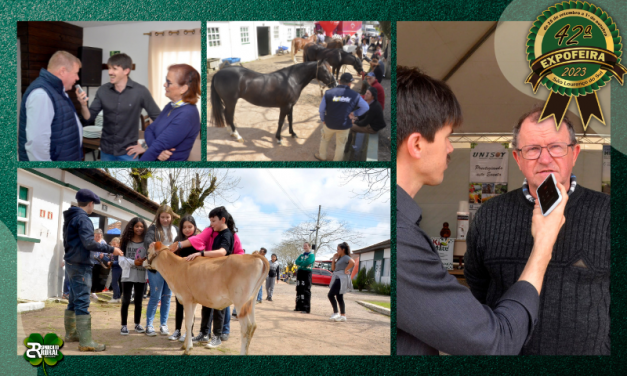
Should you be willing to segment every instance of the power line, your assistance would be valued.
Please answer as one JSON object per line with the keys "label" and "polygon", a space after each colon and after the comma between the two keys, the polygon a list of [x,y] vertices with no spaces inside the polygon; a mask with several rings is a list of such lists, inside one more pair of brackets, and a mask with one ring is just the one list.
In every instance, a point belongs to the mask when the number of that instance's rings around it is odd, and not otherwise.
{"label": "power line", "polygon": [[[267,170],[270,176],[284,193],[288,198],[294,205],[296,207],[304,214],[309,217],[310,216],[295,202],[289,194],[282,186],[274,176],[270,170]],[[310,218],[314,218],[312,217],[310,217]]]}

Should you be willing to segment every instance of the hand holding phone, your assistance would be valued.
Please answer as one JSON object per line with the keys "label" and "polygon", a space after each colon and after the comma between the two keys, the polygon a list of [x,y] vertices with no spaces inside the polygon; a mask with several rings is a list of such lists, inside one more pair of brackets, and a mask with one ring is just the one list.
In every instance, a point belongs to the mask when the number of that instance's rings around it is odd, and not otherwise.
{"label": "hand holding phone", "polygon": [[83,89],[79,84],[76,84],[75,86],[76,90],[76,94],[79,101],[83,106],[87,106],[88,102],[88,98],[86,93]]}
{"label": "hand holding phone", "polygon": [[549,215],[559,204],[562,200],[562,195],[560,191],[557,187],[555,178],[552,172],[538,188],[537,188],[536,192],[542,213],[545,216]]}

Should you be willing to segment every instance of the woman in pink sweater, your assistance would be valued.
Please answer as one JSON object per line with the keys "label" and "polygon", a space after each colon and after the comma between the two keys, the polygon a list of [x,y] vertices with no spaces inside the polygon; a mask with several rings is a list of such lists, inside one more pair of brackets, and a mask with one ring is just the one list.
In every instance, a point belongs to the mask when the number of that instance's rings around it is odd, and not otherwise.
{"label": "woman in pink sweater", "polygon": [[[185,248],[190,246],[199,251],[204,250],[211,250],[214,239],[218,236],[218,232],[214,231],[212,227],[208,227],[197,235],[191,237],[184,241],[178,242],[173,243],[170,247],[170,251],[174,252],[176,250]],[[234,249],[233,254],[244,254],[244,251],[241,245],[241,242],[237,234],[238,233],[234,233]]]}

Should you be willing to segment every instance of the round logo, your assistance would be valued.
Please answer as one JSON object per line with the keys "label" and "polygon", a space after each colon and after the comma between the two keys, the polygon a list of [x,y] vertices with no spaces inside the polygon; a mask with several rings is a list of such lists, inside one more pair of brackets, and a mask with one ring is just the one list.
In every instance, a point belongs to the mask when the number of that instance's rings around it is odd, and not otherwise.
{"label": "round logo", "polygon": [[[584,124],[586,128],[591,116],[596,116],[603,123],[603,119],[595,92],[605,85],[614,76],[623,85],[623,75],[627,72],[620,62],[622,44],[618,29],[612,19],[600,8],[586,2],[574,1],[566,1],[550,7],[539,16],[530,30],[527,42],[527,56],[531,70],[526,82],[531,84],[535,93],[541,83],[554,94],[563,98],[553,97],[553,107],[545,118],[553,114],[561,116],[555,121],[559,125],[572,96],[579,97],[578,102],[583,120],[584,115],[588,115]],[[584,98],[590,94],[594,94],[594,98]],[[582,102],[584,102],[585,110],[581,109]],[[555,111],[563,111],[560,115]],[[551,94],[547,106],[551,101]]]}

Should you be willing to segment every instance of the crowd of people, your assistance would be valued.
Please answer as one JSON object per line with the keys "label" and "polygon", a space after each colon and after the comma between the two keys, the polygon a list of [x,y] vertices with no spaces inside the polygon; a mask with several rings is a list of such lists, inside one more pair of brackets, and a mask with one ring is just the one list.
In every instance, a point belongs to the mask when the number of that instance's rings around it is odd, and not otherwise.
{"label": "crowd of people", "polygon": [[[173,341],[184,341],[186,336],[182,331],[182,324],[185,312],[182,304],[176,299],[174,332],[170,333],[167,323],[169,317],[172,292],[159,271],[145,267],[149,248],[156,242],[160,242],[180,257],[190,262],[199,257],[217,257],[244,254],[234,219],[224,207],[218,207],[209,212],[210,226],[200,232],[192,215],[186,215],[180,218],[178,227],[172,223],[176,216],[171,207],[164,205],[160,206],[153,221],[149,226],[142,217],[133,217],[125,226],[120,237],[114,237],[108,245],[103,239],[102,229],[95,230],[89,216],[93,211],[94,205],[100,203],[99,197],[90,190],[82,189],[75,194],[78,205],[64,212],[63,236],[65,253],[64,260],[66,270],[64,286],[64,296],[68,301],[64,321],[66,333],[65,342],[79,342],[79,351],[104,351],[106,346],[93,341],[91,334],[91,316],[88,310],[91,300],[98,300],[97,292],[101,291],[106,281],[113,291],[113,297],[108,303],[121,303],[120,314],[120,335],[127,336],[132,331],[150,336],[162,335]],[[329,297],[334,313],[331,319],[337,321],[346,321],[343,295],[351,284],[350,273],[355,263],[350,257],[350,247],[345,243],[338,245],[337,252],[332,258],[333,277],[330,286]],[[202,306],[200,328],[197,335],[193,334],[194,323],[191,329],[193,342],[216,348],[229,339],[231,317],[237,317],[235,310],[231,313],[230,307],[221,310]],[[303,248],[305,252],[296,260],[298,285],[295,310],[310,314],[311,272],[315,259],[309,243],[305,242]],[[265,283],[267,301],[273,302],[274,288],[280,277],[281,267],[276,254],[272,254]],[[145,319],[145,327],[141,324],[143,303],[147,289],[149,296]],[[131,303],[134,307],[132,327],[129,331],[128,316]],[[255,300],[260,304],[264,294],[261,286]],[[158,332],[154,322],[158,306],[160,312]],[[267,250],[262,247],[259,253],[265,257]]]}
{"label": "crowd of people", "polygon": [[[82,63],[77,57],[66,51],[57,51],[50,59],[46,69],[42,68],[37,78],[32,82],[24,93],[20,107],[18,148],[20,161],[79,161],[83,159],[83,127],[95,123],[96,117],[102,112],[102,132],[100,138],[100,160],[105,161],[184,161],[188,159],[200,130],[200,115],[196,105],[201,95],[201,76],[193,67],[187,64],[176,64],[169,67],[164,85],[165,95],[170,101],[163,109],[159,109],[148,89],[130,78],[133,63],[131,57],[123,53],[111,56],[107,63],[110,81],[99,87],[90,105],[86,92],[77,84]],[[139,139],[140,117],[142,109],[153,122],[146,128],[143,139]],[[81,108],[79,114],[67,91],[74,91]]]}
{"label": "crowd of people", "polygon": [[[352,89],[355,79],[351,73],[342,74],[336,87],[326,91],[319,107],[320,118],[323,123],[321,140],[318,153],[313,154],[315,158],[321,161],[327,161],[327,145],[335,135],[336,145],[333,161],[343,161],[350,135],[359,133],[376,134],[387,126],[384,115],[385,101],[385,93],[381,83],[385,76],[385,63],[387,52],[382,53],[382,36],[372,37],[361,35],[361,47],[363,51],[363,60],[368,61],[370,68],[361,82],[361,92],[358,93]],[[346,44],[355,44],[359,38],[357,34],[348,38]],[[371,57],[367,57],[369,48],[373,50]]]}

